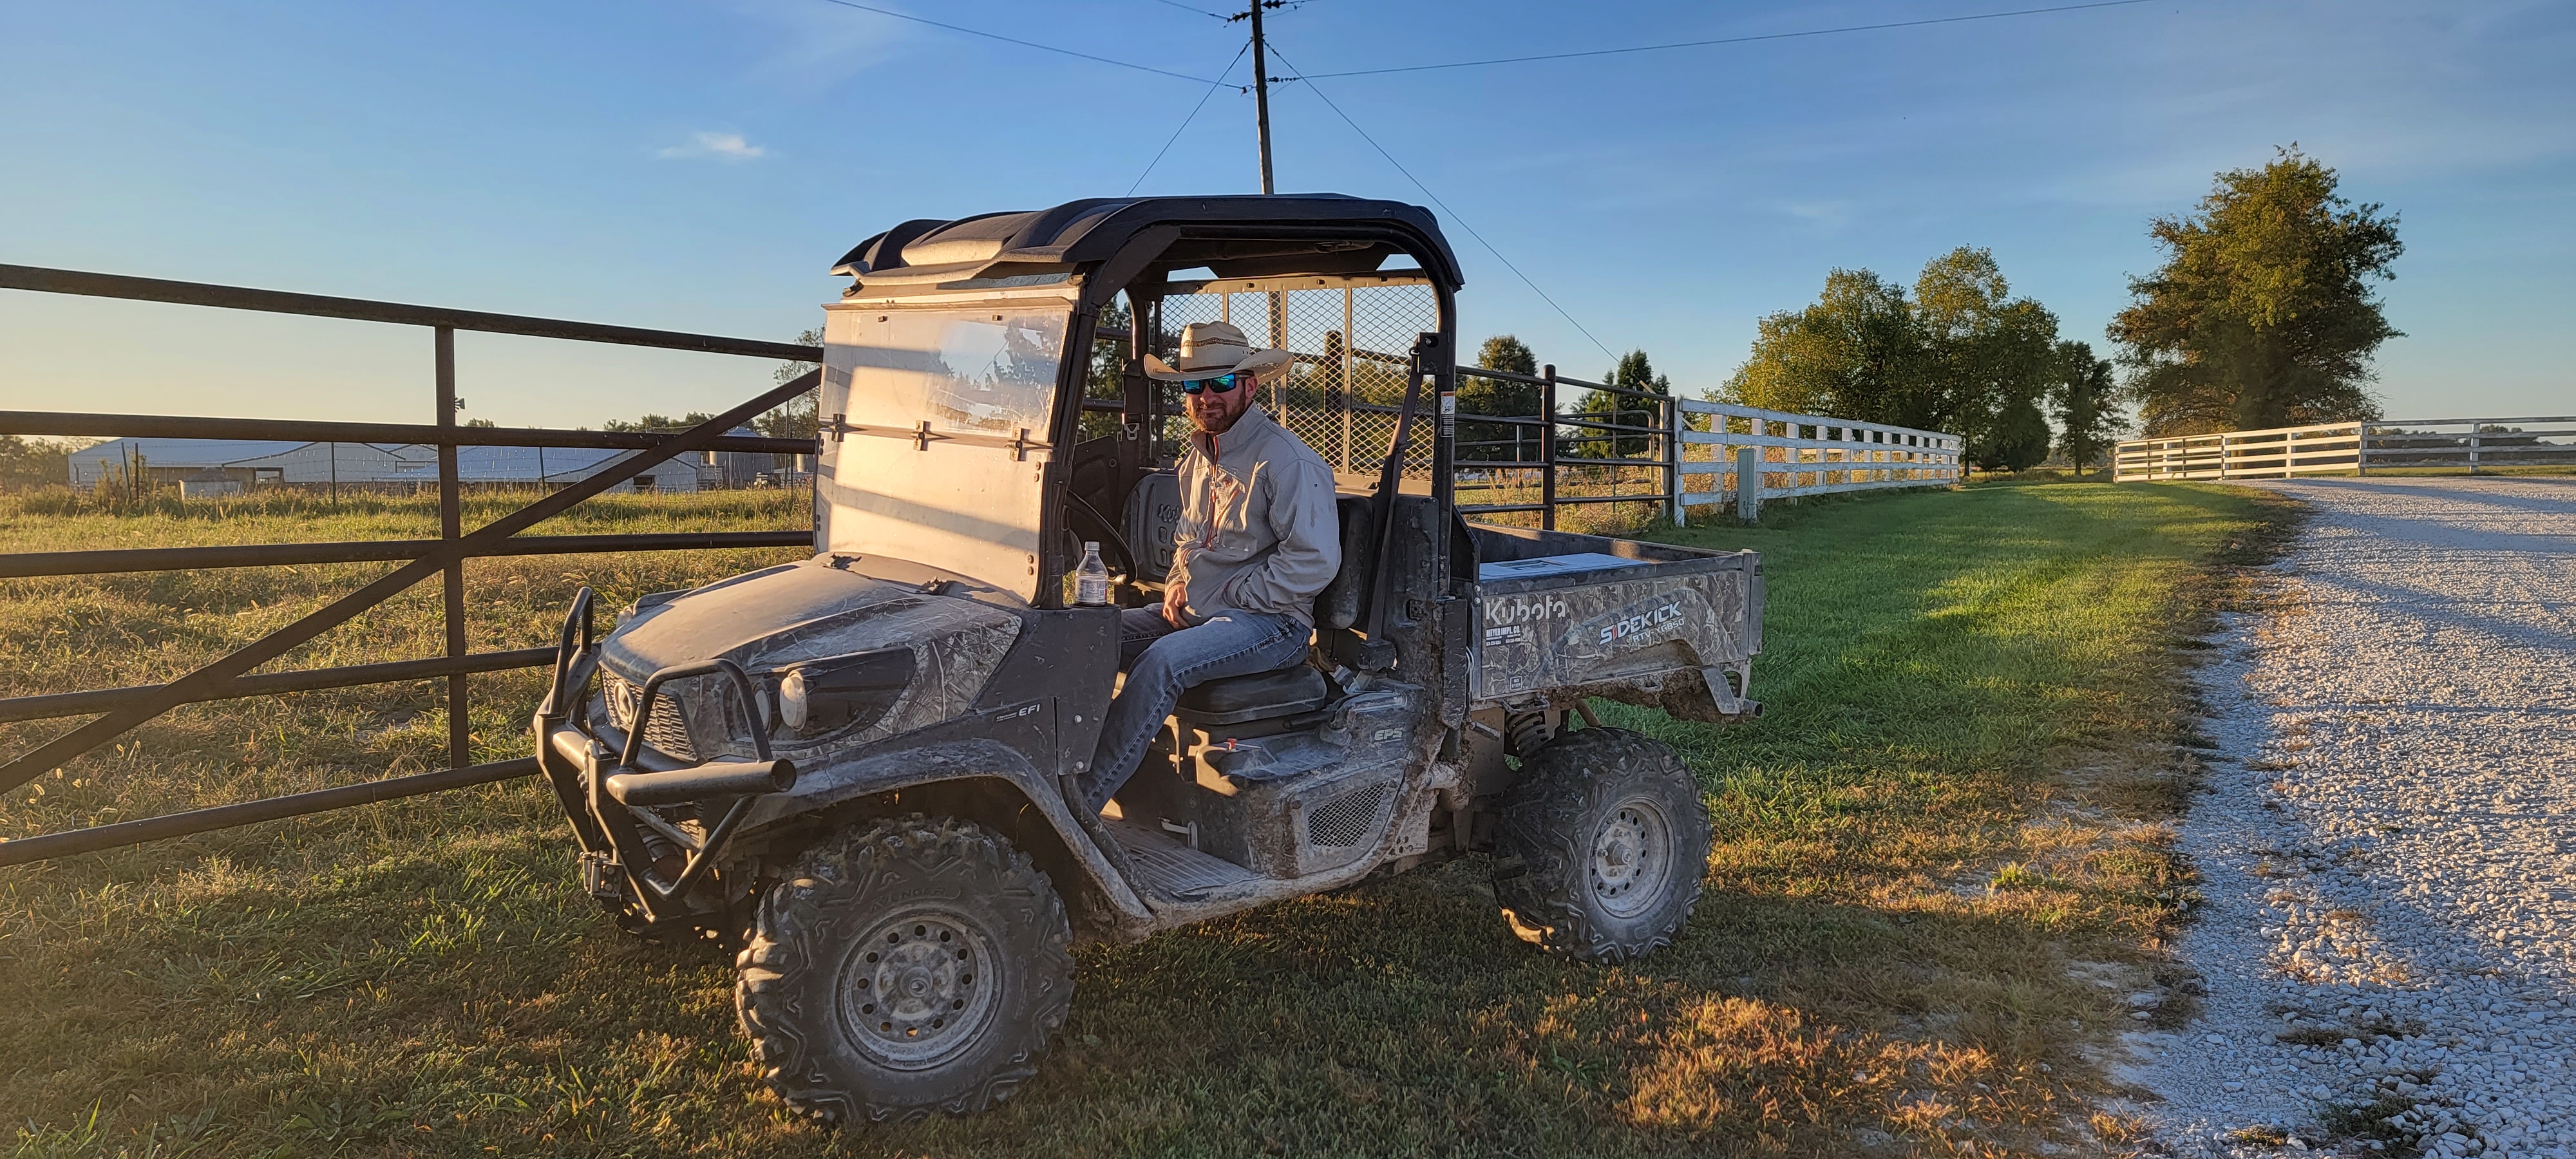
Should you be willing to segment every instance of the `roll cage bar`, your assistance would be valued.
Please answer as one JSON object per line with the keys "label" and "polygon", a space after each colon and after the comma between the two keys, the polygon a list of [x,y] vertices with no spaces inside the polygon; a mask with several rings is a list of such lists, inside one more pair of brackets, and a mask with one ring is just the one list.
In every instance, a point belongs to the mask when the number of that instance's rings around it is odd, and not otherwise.
{"label": "roll cage bar", "polygon": [[[1123,377],[1125,387],[1117,447],[1113,510],[1154,466],[1144,448],[1155,413],[1153,386],[1142,372],[1142,360],[1152,349],[1162,299],[1174,291],[1171,272],[1202,267],[1232,277],[1314,275],[1329,278],[1363,275],[1350,255],[1369,255],[1372,269],[1390,255],[1411,256],[1437,297],[1437,328],[1417,335],[1409,352],[1406,385],[1387,453],[1379,464],[1373,499],[1376,573],[1371,576],[1364,631],[1372,639],[1384,638],[1392,571],[1387,565],[1405,459],[1421,432],[1425,377],[1431,378],[1438,411],[1431,431],[1430,496],[1436,508],[1431,565],[1434,577],[1448,574],[1454,511],[1455,292],[1460,286],[1453,257],[1427,211],[1404,205],[1409,214],[1368,213],[1333,218],[1316,211],[1269,220],[1138,222],[1127,209],[1129,229],[1118,249],[1085,272],[1061,367],[1052,443],[1068,451],[1049,460],[1040,538],[1042,575],[1062,575],[1080,561],[1064,557],[1069,520],[1078,516],[1125,560],[1132,580],[1141,580],[1137,546],[1126,543],[1117,523],[1073,490],[1072,479],[1084,450],[1079,431],[1091,364],[1075,353],[1094,349],[1101,314],[1124,292],[1133,311]],[[1334,197],[1304,208],[1314,210],[1389,204]],[[1204,254],[1229,249],[1273,252],[1205,259]],[[1306,202],[1305,198],[1240,198],[1203,201]]]}

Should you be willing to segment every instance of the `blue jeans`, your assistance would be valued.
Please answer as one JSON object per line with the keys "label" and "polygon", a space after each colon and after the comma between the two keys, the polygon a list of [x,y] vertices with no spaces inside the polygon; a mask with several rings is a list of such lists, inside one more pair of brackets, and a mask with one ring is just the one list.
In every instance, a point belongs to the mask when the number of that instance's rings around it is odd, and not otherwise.
{"label": "blue jeans", "polygon": [[1157,606],[1123,611],[1121,666],[1128,678],[1107,712],[1093,760],[1079,782],[1085,803],[1096,813],[1135,772],[1156,732],[1171,713],[1182,692],[1211,679],[1267,672],[1294,664],[1308,653],[1311,629],[1291,616],[1226,610],[1191,628],[1173,630]]}

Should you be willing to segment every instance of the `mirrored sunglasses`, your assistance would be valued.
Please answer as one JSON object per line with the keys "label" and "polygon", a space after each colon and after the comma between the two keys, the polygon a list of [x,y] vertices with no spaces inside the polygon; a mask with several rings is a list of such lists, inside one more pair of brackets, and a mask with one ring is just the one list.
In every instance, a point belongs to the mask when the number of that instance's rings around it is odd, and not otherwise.
{"label": "mirrored sunglasses", "polygon": [[1211,389],[1218,393],[1225,393],[1235,389],[1239,382],[1239,376],[1233,372],[1210,378],[1185,380],[1180,384],[1184,392],[1191,395],[1195,395]]}

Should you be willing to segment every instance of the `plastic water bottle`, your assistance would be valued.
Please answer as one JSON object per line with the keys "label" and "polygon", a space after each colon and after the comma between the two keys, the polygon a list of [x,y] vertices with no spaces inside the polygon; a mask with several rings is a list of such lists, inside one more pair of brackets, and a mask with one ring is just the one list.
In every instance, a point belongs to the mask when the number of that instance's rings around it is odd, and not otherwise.
{"label": "plastic water bottle", "polygon": [[1084,556],[1076,572],[1075,603],[1086,606],[1106,606],[1110,601],[1110,578],[1100,554],[1098,541],[1085,541]]}

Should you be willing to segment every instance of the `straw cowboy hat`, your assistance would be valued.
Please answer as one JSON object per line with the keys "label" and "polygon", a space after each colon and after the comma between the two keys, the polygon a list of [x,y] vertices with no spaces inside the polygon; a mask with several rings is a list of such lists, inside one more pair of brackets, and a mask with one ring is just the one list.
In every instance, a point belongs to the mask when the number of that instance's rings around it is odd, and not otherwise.
{"label": "straw cowboy hat", "polygon": [[1291,364],[1294,356],[1286,350],[1253,350],[1240,329],[1226,322],[1189,323],[1182,332],[1176,366],[1149,354],[1144,360],[1146,375],[1161,381],[1181,381],[1212,378],[1234,372],[1264,375]]}

